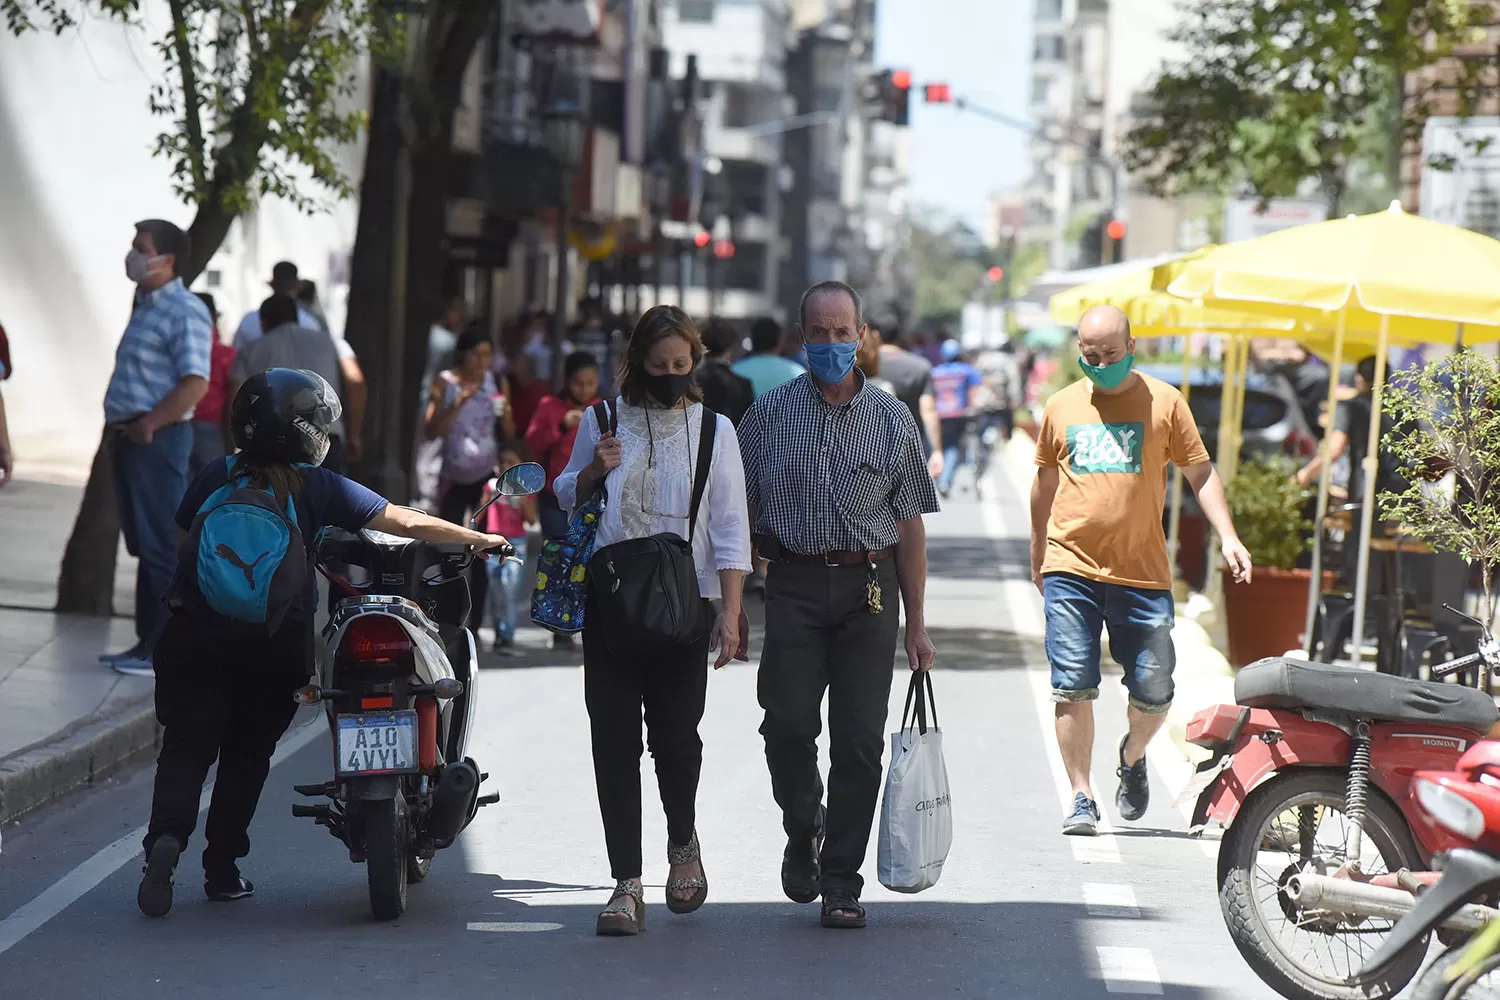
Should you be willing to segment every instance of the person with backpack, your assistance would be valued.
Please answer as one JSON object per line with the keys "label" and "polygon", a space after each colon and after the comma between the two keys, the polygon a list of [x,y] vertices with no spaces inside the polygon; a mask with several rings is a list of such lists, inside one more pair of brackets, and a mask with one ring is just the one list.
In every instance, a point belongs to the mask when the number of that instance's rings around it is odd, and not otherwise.
{"label": "person with backpack", "polygon": [[[673,913],[689,913],[701,907],[709,891],[694,822],[703,746],[697,729],[705,708],[708,652],[717,647],[716,670],[734,658],[748,660],[748,625],[741,609],[743,574],[750,570],[750,540],[744,478],[734,424],[705,407],[692,373],[705,351],[692,321],[676,306],[656,306],[639,320],[626,347],[619,398],[592,406],[580,422],[569,462],[554,484],[559,503],[569,511],[584,505],[602,487],[607,497],[587,568],[588,591],[583,621],[584,695],[590,722],[595,777],[615,890],[595,926],[600,935],[635,935],[644,926],[640,764],[642,708],[668,829],[666,903]],[[711,599],[723,598],[716,616]]]}
{"label": "person with backpack", "polygon": [[329,450],[330,430],[343,410],[336,394],[322,377],[310,371],[274,368],[249,376],[231,402],[230,427],[238,454],[210,462],[189,485],[174,518],[185,534],[166,604],[171,611],[156,647],[156,715],[164,728],[144,849],[146,860],[136,902],[146,916],[164,916],[172,906],[174,870],[196,824],[203,781],[217,758],[218,770],[205,828],[205,894],[213,901],[250,897],[255,888],[236,863],[249,852],[248,831],[277,742],[297,710],[292,695],[314,671],[312,546],[322,528],[371,529],[434,542],[469,544],[479,555],[507,544],[502,536],[478,533],[408,508],[394,506],[365,487],[320,467]]}

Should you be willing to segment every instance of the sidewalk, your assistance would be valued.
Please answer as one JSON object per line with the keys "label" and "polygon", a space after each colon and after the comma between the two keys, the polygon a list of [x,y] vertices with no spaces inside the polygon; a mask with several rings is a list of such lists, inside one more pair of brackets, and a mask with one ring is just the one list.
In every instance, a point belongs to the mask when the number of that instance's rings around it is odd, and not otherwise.
{"label": "sidewalk", "polygon": [[149,679],[124,677],[97,662],[101,652],[126,648],[135,642],[131,614],[135,561],[120,548],[115,581],[115,618],[109,619],[54,614],[58,565],[77,511],[82,488],[17,479],[0,492],[0,634],[0,826],[76,788],[101,779],[135,755],[154,748],[157,737],[152,704],[153,685]]}

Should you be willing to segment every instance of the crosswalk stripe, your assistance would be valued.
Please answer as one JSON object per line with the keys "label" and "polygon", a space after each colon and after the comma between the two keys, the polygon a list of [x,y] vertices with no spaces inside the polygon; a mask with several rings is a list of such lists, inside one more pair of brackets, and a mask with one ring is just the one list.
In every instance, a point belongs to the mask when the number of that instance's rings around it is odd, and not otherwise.
{"label": "crosswalk stripe", "polygon": [[1137,900],[1133,889],[1127,885],[1085,883],[1081,886],[1085,907],[1090,916],[1117,916],[1136,917],[1140,915]]}
{"label": "crosswalk stripe", "polygon": [[1144,948],[1098,946],[1096,950],[1098,954],[1101,976],[1105,983],[1106,990],[1111,993],[1146,995],[1159,995],[1163,993],[1160,978],[1151,952]]}

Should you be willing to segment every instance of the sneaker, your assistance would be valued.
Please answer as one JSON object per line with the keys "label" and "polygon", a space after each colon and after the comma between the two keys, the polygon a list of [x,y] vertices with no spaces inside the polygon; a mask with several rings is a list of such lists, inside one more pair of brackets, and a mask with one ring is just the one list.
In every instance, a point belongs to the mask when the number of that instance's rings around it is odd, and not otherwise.
{"label": "sneaker", "polygon": [[217,902],[238,900],[253,895],[254,885],[238,871],[237,867],[233,867],[222,873],[205,875],[205,892],[209,900]]}
{"label": "sneaker", "polygon": [[1139,820],[1146,812],[1150,799],[1148,772],[1145,755],[1133,765],[1126,766],[1124,762],[1124,753],[1127,737],[1122,738],[1119,751],[1120,765],[1117,771],[1120,782],[1116,798],[1117,807],[1122,819],[1129,821]]}
{"label": "sneaker", "polygon": [[130,676],[154,677],[154,664],[151,655],[135,655],[116,660],[112,665],[113,669],[118,673]]}
{"label": "sneaker", "polygon": [[153,844],[143,868],[143,877],[138,889],[137,900],[141,912],[148,917],[162,917],[170,911],[173,900],[173,875],[183,847],[174,837],[160,836]]}
{"label": "sneaker", "polygon": [[1075,793],[1073,812],[1064,820],[1063,831],[1065,835],[1078,836],[1096,836],[1100,815],[1096,802],[1083,793]]}
{"label": "sneaker", "polygon": [[124,660],[137,659],[144,655],[145,645],[137,641],[137,644],[122,652],[101,654],[98,659],[101,664],[107,666],[112,666],[117,662]]}

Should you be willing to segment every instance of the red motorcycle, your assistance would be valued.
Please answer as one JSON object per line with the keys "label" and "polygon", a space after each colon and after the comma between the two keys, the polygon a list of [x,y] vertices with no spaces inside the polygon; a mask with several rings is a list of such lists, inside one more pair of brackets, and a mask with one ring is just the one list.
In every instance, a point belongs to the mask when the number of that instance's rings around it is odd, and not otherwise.
{"label": "red motorcycle", "polygon": [[[1462,754],[1500,722],[1495,701],[1485,692],[1463,686],[1412,680],[1350,668],[1277,658],[1249,665],[1236,676],[1235,705],[1217,705],[1199,712],[1188,725],[1188,740],[1212,751],[1192,787],[1201,789],[1191,823],[1197,833],[1213,820],[1227,828],[1217,857],[1220,902],[1232,940],[1261,980],[1291,1000],[1377,1000],[1395,995],[1416,975],[1426,951],[1426,934],[1371,974],[1366,962],[1402,915],[1415,905],[1415,892],[1438,880],[1429,863],[1434,855],[1464,844],[1417,806],[1412,780],[1418,770],[1451,770]],[[1477,653],[1435,667],[1435,677],[1478,667],[1500,669],[1500,646],[1486,630]]]}
{"label": "red motorcycle", "polygon": [[[1487,904],[1500,892],[1500,742],[1485,740],[1466,751],[1452,772],[1419,772],[1414,779],[1417,798],[1427,814],[1466,845],[1443,855],[1441,880],[1421,894],[1416,906],[1402,919],[1367,965],[1367,975],[1375,975],[1435,931],[1454,945],[1427,968],[1413,989],[1413,1000],[1490,1000],[1500,995],[1500,918],[1500,911]],[[1478,933],[1455,942],[1476,929]]]}

